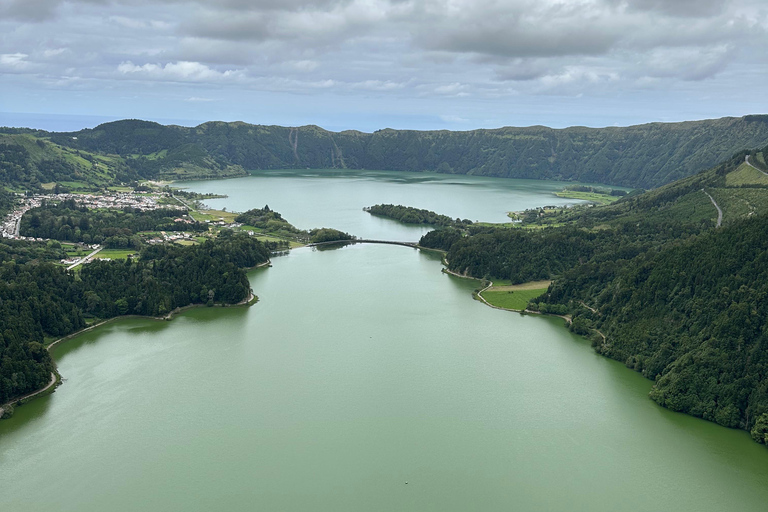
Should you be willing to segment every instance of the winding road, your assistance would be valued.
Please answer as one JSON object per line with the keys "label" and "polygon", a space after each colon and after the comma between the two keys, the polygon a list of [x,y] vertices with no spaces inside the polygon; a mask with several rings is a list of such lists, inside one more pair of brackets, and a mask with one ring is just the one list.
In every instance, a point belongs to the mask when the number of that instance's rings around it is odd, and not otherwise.
{"label": "winding road", "polygon": [[719,228],[721,226],[723,218],[723,213],[721,209],[718,205],[713,197],[702,188],[701,191],[707,195],[711,201],[712,203],[716,208],[718,212],[718,216],[716,224],[716,228]]}
{"label": "winding road", "polygon": [[749,159],[749,155],[746,155],[745,158],[745,162],[747,165],[760,172],[767,176],[768,176],[768,172],[766,172],[762,170],[750,163]]}

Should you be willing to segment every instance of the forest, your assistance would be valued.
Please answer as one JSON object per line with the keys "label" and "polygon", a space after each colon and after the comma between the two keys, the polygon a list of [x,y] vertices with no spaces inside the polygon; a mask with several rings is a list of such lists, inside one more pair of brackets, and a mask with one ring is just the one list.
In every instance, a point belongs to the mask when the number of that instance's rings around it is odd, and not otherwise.
{"label": "forest", "polygon": [[87,320],[102,319],[131,314],[155,316],[165,315],[178,307],[194,304],[235,304],[247,299],[251,290],[244,269],[268,261],[271,247],[251,237],[223,231],[218,238],[194,246],[155,245],[144,248],[139,259],[97,261],[84,266],[79,274],[67,273],[63,268],[41,260],[45,250],[40,245],[11,240],[0,245],[0,336],[0,402],[36,390],[48,382],[54,366],[44,344],[52,339],[70,334],[84,327]]}
{"label": "forest", "polygon": [[[650,396],[661,405],[730,427],[749,430],[757,442],[768,443],[768,246],[768,211],[738,209],[745,176],[744,151],[710,170],[643,194],[630,194],[610,206],[547,211],[535,210],[520,227],[471,226],[465,236],[453,229],[439,229],[426,234],[419,244],[446,250],[449,269],[479,278],[508,279],[515,283],[544,279],[555,279],[546,294],[532,300],[527,309],[572,316],[571,331],[590,337],[597,352],[618,360],[656,382]],[[715,209],[703,190],[717,193],[725,212],[735,209],[742,213],[715,230]],[[756,170],[748,187],[762,205],[768,200],[768,187],[757,184],[762,178]],[[734,175],[741,177],[738,185],[729,185]],[[768,148],[751,154],[763,155]]]}
{"label": "forest", "polygon": [[32,209],[22,217],[20,231],[21,236],[35,237],[90,244],[103,244],[108,248],[140,248],[141,242],[135,234],[145,231],[179,231],[208,232],[208,224],[187,219],[175,220],[185,215],[187,211],[172,208],[143,211],[135,208],[125,208],[121,210],[109,209],[89,209],[76,203],[72,198],[58,203],[48,203]]}
{"label": "forest", "polygon": [[373,215],[391,219],[408,224],[421,224],[444,227],[455,227],[459,228],[471,225],[472,221],[465,219],[453,219],[445,215],[438,214],[430,210],[413,208],[401,205],[383,204],[379,204],[363,209]]}
{"label": "forest", "polygon": [[37,133],[62,147],[102,155],[118,155],[130,172],[145,178],[193,177],[197,172],[202,177],[245,175],[244,169],[329,168],[370,169],[417,172],[433,172],[514,178],[551,179],[597,183],[647,189],[660,186],[709,168],[726,159],[736,150],[764,146],[768,141],[768,115],[677,123],[655,123],[626,127],[553,129],[541,126],[523,128],[509,127],[461,132],[444,131],[418,131],[385,129],[370,133],[353,131],[331,132],[315,126],[289,127],[254,125],[243,123],[208,122],[192,128],[162,125],[145,121],[127,120],[103,124],[95,128],[67,133]]}

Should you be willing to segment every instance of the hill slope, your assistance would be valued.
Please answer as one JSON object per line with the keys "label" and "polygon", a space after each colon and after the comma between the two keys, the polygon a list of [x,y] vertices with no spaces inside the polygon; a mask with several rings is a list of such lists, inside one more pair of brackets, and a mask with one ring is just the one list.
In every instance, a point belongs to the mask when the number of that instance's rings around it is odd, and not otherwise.
{"label": "hill slope", "polygon": [[[625,197],[610,206],[542,212],[527,216],[538,229],[470,227],[468,236],[446,236],[437,231],[424,236],[420,243],[447,249],[450,270],[479,277],[502,278],[517,282],[555,278],[547,292],[530,303],[529,309],[572,315],[571,330],[591,337],[597,352],[621,361],[656,382],[650,396],[661,405],[731,427],[751,430],[756,441],[768,443],[768,250],[768,187],[763,173],[745,161],[764,162],[764,151],[741,152],[717,167],[646,193]],[[713,199],[724,213],[721,227],[717,227],[717,209]]]}
{"label": "hill slope", "polygon": [[371,133],[351,131],[331,132],[315,126],[295,128],[218,122],[209,122],[193,128],[166,126],[143,121],[120,121],[73,133],[49,134],[52,141],[72,148],[123,156],[132,167],[146,177],[161,176],[170,177],[185,166],[196,171],[207,170],[211,177],[241,173],[243,169],[310,168],[339,168],[437,172],[515,178],[574,180],[644,188],[653,188],[693,174],[716,164],[740,148],[758,147],[768,143],[768,115],[678,123],[656,123],[627,127],[553,129],[539,126],[458,132],[446,131],[415,131],[386,129]]}

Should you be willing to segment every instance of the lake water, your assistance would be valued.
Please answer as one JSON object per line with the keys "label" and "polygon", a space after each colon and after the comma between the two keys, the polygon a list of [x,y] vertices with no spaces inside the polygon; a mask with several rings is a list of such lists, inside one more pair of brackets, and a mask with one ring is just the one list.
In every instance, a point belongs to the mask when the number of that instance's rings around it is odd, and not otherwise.
{"label": "lake water", "polygon": [[[248,275],[261,301],[252,308],[194,309],[169,322],[135,319],[117,321],[58,346],[54,353],[66,382],[54,394],[18,408],[13,419],[0,422],[0,483],[3,510],[24,511],[511,511],[764,511],[768,502],[768,450],[750,441],[748,434],[661,409],[646,397],[652,383],[618,363],[596,355],[585,340],[569,333],[560,320],[493,310],[470,298],[476,283],[443,274],[437,256],[398,246],[356,245],[333,250],[299,249]],[[360,209],[376,202],[404,203],[472,219],[497,220],[505,211],[554,202],[548,191],[554,184],[502,182],[465,178],[410,183],[357,173],[350,178],[278,175],[190,184],[197,191],[226,191],[231,197],[214,204],[240,210],[268,203],[302,228],[325,223],[360,235],[415,240],[422,230],[371,217]],[[478,205],[459,197],[485,198]]]}

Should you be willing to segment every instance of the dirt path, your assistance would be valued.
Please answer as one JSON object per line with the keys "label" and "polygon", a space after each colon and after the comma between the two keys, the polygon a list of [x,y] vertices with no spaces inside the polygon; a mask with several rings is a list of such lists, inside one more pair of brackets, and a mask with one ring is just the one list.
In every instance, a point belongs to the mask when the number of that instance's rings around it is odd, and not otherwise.
{"label": "dirt path", "polygon": [[4,404],[0,408],[0,417],[3,415],[5,407],[9,405],[13,405],[19,402],[36,396],[47,391],[49,389],[57,383],[57,377],[55,373],[51,373],[51,380],[45,387],[28,394],[15,398]]}
{"label": "dirt path", "polygon": [[[482,296],[482,292],[486,291],[493,286],[493,282],[489,281],[489,284],[481,290],[477,292],[477,297],[486,305],[492,308],[504,311],[529,314],[535,314],[545,316],[553,316],[561,318],[569,325],[571,324],[571,317],[568,315],[547,314],[536,311],[526,309],[520,310],[505,308],[491,304]],[[480,282],[480,279],[473,277],[459,274],[444,268],[442,272],[461,278],[479,280]]]}

